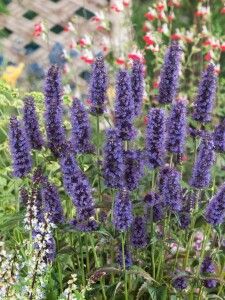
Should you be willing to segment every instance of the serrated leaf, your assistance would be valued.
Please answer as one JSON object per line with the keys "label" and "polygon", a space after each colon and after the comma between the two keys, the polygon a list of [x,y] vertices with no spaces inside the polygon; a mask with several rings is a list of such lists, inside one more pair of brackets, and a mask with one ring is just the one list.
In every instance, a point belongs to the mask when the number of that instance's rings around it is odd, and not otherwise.
{"label": "serrated leaf", "polygon": [[139,300],[142,295],[148,290],[148,282],[147,281],[143,283],[139,289],[137,295],[136,300]]}

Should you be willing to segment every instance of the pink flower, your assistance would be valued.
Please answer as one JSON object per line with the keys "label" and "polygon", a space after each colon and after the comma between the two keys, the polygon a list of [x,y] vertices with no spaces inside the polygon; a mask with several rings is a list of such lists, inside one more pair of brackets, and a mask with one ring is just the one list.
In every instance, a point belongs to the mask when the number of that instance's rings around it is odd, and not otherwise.
{"label": "pink flower", "polygon": [[127,7],[130,5],[130,1],[128,0],[124,0],[123,3],[124,6]]}
{"label": "pink flower", "polygon": [[32,36],[38,37],[42,35],[44,28],[44,26],[43,21],[38,22],[40,23],[34,24],[35,28],[34,33],[33,31]]}
{"label": "pink flower", "polygon": [[113,4],[110,8],[116,11],[116,12],[120,12],[124,10],[124,8],[122,4],[120,2],[116,1],[115,4]]}
{"label": "pink flower", "polygon": [[69,65],[66,63],[65,62],[63,69],[63,74],[67,74],[70,70]]}
{"label": "pink flower", "polygon": [[221,71],[220,68],[220,64],[217,64],[215,67],[215,71],[218,75]]}
{"label": "pink flower", "polygon": [[92,43],[91,38],[87,35],[84,36],[84,37],[79,40],[78,44],[83,47],[90,46]]}
{"label": "pink flower", "polygon": [[220,47],[221,51],[225,51],[225,42],[223,42]]}
{"label": "pink flower", "polygon": [[154,45],[152,45],[145,47],[145,49],[149,49],[150,50],[154,53],[160,52],[159,51],[159,45],[157,44],[153,46]]}
{"label": "pink flower", "polygon": [[161,2],[163,1],[158,1],[158,3],[156,7],[157,12],[158,11],[161,11],[165,9],[165,3]]}
{"label": "pink flower", "polygon": [[221,14],[225,14],[225,7],[223,7],[220,12]]}
{"label": "pink flower", "polygon": [[125,63],[124,57],[123,56],[116,59],[116,61],[117,63],[121,65]]}
{"label": "pink flower", "polygon": [[152,45],[156,42],[155,41],[153,35],[151,33],[147,33],[143,38],[143,40],[147,43],[145,44]]}
{"label": "pink flower", "polygon": [[88,99],[86,99],[86,104],[91,105],[93,103]]}
{"label": "pink flower", "polygon": [[74,49],[77,45],[75,40],[72,38],[70,43],[69,46],[70,49]]}
{"label": "pink flower", "polygon": [[143,54],[140,50],[135,50],[133,51],[128,54],[128,58],[134,60],[132,59],[137,59],[142,60],[140,61],[144,63],[145,61]]}
{"label": "pink flower", "polygon": [[82,61],[83,60],[88,64],[92,64],[94,61],[93,53],[89,50],[87,49],[86,48],[82,56],[81,57]]}
{"label": "pink flower", "polygon": [[146,12],[144,16],[149,20],[151,21],[155,21],[153,20],[157,17],[157,13],[155,9],[151,8],[149,8],[149,10],[147,13]]}
{"label": "pink flower", "polygon": [[69,32],[70,31],[74,31],[75,29],[73,24],[71,23],[73,22],[68,22],[67,27],[64,28],[64,31]]}
{"label": "pink flower", "polygon": [[101,46],[104,52],[106,52],[108,49],[110,45],[109,39],[105,37],[103,37],[102,40],[99,45]]}
{"label": "pink flower", "polygon": [[158,88],[159,84],[159,83],[160,82],[156,81],[154,82],[153,83],[153,88],[156,88],[154,89]]}
{"label": "pink flower", "polygon": [[211,58],[211,53],[210,52],[208,53],[204,56],[205,60],[209,61],[210,59],[211,61],[212,56]]}

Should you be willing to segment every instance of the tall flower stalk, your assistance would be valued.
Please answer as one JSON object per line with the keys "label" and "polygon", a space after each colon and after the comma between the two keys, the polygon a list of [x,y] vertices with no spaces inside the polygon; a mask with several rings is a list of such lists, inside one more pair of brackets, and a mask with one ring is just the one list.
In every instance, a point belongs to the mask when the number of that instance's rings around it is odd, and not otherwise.
{"label": "tall flower stalk", "polygon": [[47,136],[48,146],[55,157],[59,157],[64,149],[65,147],[66,139],[65,134],[65,130],[63,126],[63,115],[62,96],[61,77],[59,69],[56,65],[50,67],[47,73],[45,83],[45,93],[44,91],[45,99],[45,106],[46,110],[44,115],[45,119],[45,125]]}

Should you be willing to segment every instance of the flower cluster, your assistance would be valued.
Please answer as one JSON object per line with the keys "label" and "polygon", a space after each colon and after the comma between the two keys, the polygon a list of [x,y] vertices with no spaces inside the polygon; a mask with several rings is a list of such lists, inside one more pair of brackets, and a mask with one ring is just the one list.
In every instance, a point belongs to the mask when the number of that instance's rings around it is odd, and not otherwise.
{"label": "flower cluster", "polygon": [[71,111],[72,126],[71,139],[72,146],[74,149],[75,153],[89,153],[94,151],[94,147],[91,143],[90,141],[91,137],[91,131],[89,122],[88,118],[88,114],[83,103],[78,99],[73,97],[73,101]]}
{"label": "flower cluster", "polygon": [[132,96],[134,103],[134,112],[135,116],[140,116],[141,110],[141,106],[143,101],[144,85],[143,87],[144,81],[143,70],[143,66],[142,62],[138,59],[134,59],[133,62],[131,73],[131,88]]}
{"label": "flower cluster", "polygon": [[207,222],[214,226],[222,224],[225,216],[225,185],[223,184],[218,191],[211,200],[206,208],[205,216]]}
{"label": "flower cluster", "polygon": [[30,96],[24,99],[23,116],[23,121],[25,129],[31,148],[35,149],[40,150],[44,144],[42,133],[41,133],[39,124],[37,112],[36,111],[34,97]]}
{"label": "flower cluster", "polygon": [[15,177],[17,177],[21,178],[26,176],[30,171],[33,163],[30,154],[30,146],[26,135],[21,123],[18,119],[17,117],[13,116],[10,118],[9,129],[9,138],[11,154],[13,161],[13,172]]}
{"label": "flower cluster", "polygon": [[120,190],[116,197],[115,203],[114,206],[114,211],[113,213],[114,217],[113,224],[116,230],[119,231],[124,231],[128,229],[131,225],[133,221],[132,208],[132,203],[129,199],[129,194],[127,190],[125,189],[121,189],[123,190]]}
{"label": "flower cluster", "polygon": [[[204,273],[214,273],[215,269],[215,264],[214,266],[213,261],[211,257],[210,256],[206,256],[201,265],[201,272]],[[217,280],[213,279],[207,279],[205,280],[204,281],[204,286],[207,288],[212,288],[216,286],[218,282]]]}
{"label": "flower cluster", "polygon": [[175,104],[172,107],[168,118],[167,129],[168,135],[167,133],[166,147],[169,152],[174,153],[184,153],[184,147],[186,135],[186,113],[187,115],[186,109],[186,105],[184,102],[180,101]]}
{"label": "flower cluster", "polygon": [[146,225],[146,221],[144,217],[135,217],[132,225],[131,232],[131,236],[130,241],[133,248],[142,248],[146,246],[147,244],[147,234]]}
{"label": "flower cluster", "polygon": [[163,109],[154,108],[149,111],[148,118],[148,120],[146,134],[146,154],[148,162],[149,167],[150,169],[154,169],[160,166],[162,166],[165,152],[165,144],[166,118],[165,113]]}
{"label": "flower cluster", "polygon": [[139,184],[139,182],[141,178],[144,174],[144,159],[143,154],[140,150],[136,149],[131,149],[124,152],[124,181],[127,188],[127,189],[131,191],[137,188]]}
{"label": "flower cluster", "polygon": [[194,112],[192,115],[193,119],[202,123],[206,123],[210,121],[211,119],[211,114],[213,107],[215,94],[216,92],[216,81],[215,68],[213,64],[209,64],[207,68],[203,74],[202,75],[201,81],[199,87],[197,96],[194,103]]}
{"label": "flower cluster", "polygon": [[181,54],[182,52],[181,48],[178,44],[174,42],[173,44],[169,46],[164,60],[164,65],[163,65],[160,77],[159,90],[159,94],[158,99],[160,103],[163,103],[168,104],[173,102],[178,86],[180,67]]}
{"label": "flower cluster", "polygon": [[106,133],[105,154],[104,167],[104,171],[103,176],[105,180],[106,185],[113,188],[120,187],[122,186],[123,182],[124,167],[123,154],[123,145],[122,141],[119,136],[119,132],[118,129],[110,128]]}
{"label": "flower cluster", "polygon": [[210,170],[215,160],[215,155],[213,139],[212,135],[209,133],[205,133],[202,139],[201,143],[199,147],[199,151],[197,157],[193,170],[192,174],[192,178],[190,182],[190,185],[197,188],[204,188],[208,186],[209,186],[211,177],[210,174]]}
{"label": "flower cluster", "polygon": [[134,100],[132,96],[131,84],[131,80],[130,75],[127,70],[123,69],[120,69],[117,75],[116,84],[116,89],[115,112],[115,118],[116,126],[118,129],[120,134],[120,138],[123,140],[127,140],[129,141],[134,139],[136,135],[136,131],[134,127],[133,121],[135,116],[134,113]]}
{"label": "flower cluster", "polygon": [[64,148],[66,140],[65,131],[63,127],[62,118],[63,111],[62,102],[61,77],[60,74],[59,69],[56,65],[52,65],[48,71],[46,76],[45,87],[45,105],[46,109],[45,114],[45,125],[49,147],[55,157],[59,157],[63,148]]}
{"label": "flower cluster", "polygon": [[223,120],[220,124],[216,126],[213,135],[213,137],[215,149],[216,152],[221,153],[225,152],[225,119],[223,119]]}
{"label": "flower cluster", "polygon": [[166,167],[161,170],[160,175],[162,178],[162,189],[161,191],[164,205],[172,212],[173,211],[180,211],[182,207],[182,194],[180,182],[181,178],[180,177],[180,173],[174,169],[170,167]]}
{"label": "flower cluster", "polygon": [[151,192],[146,195],[145,196],[143,200],[144,200],[145,204],[146,218],[149,219],[150,215],[150,211],[152,207],[153,210],[153,222],[157,222],[161,220],[162,220],[164,214],[162,202],[161,204],[161,197],[157,194],[153,192]]}
{"label": "flower cluster", "polygon": [[89,91],[89,99],[91,102],[91,106],[90,110],[94,113],[98,115],[102,115],[103,114],[105,110],[106,94],[108,83],[107,75],[103,57],[97,57],[93,65],[92,74]]}
{"label": "flower cluster", "polygon": [[[124,249],[125,265],[126,269],[130,268],[133,264],[132,255],[131,257],[131,252],[127,245],[126,246],[125,244]],[[117,252],[118,253],[117,256],[117,261],[122,269],[123,267],[123,258],[122,247],[121,245]]]}

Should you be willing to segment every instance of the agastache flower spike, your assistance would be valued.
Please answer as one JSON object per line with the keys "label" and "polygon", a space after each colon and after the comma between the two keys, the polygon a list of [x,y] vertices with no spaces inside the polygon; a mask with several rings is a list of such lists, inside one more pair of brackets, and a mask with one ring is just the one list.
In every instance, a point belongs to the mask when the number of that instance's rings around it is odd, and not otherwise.
{"label": "agastache flower spike", "polygon": [[121,187],[123,183],[124,170],[123,153],[123,143],[119,136],[119,131],[115,128],[110,128],[106,133],[105,153],[104,170],[103,177],[105,178],[105,182],[108,187],[114,188]]}
{"label": "agastache flower spike", "polygon": [[205,132],[199,147],[199,151],[197,157],[193,170],[192,174],[192,178],[190,182],[190,185],[196,188],[200,188],[201,189],[209,186],[211,177],[210,174],[210,170],[215,160],[215,155],[213,139],[211,134]]}
{"label": "agastache flower spike", "polygon": [[165,169],[167,170],[166,175],[164,175],[163,179],[162,188],[162,195],[163,201],[165,205],[169,210],[174,211],[180,211],[182,207],[182,194],[180,182],[181,178],[180,177],[180,173],[174,169],[170,167],[166,167],[161,170],[161,172],[160,177],[163,173],[165,174]]}
{"label": "agastache flower spike", "polygon": [[90,100],[92,104],[90,108],[91,111],[98,115],[102,115],[105,111],[106,93],[108,85],[108,81],[107,77],[106,68],[104,62],[104,58],[102,57],[97,57],[93,65],[92,70],[92,75],[90,84],[89,89],[89,100]]}
{"label": "agastache flower spike", "polygon": [[213,135],[213,137],[215,149],[216,152],[221,153],[225,152],[225,119],[223,119],[223,120],[220,124],[216,126]]}
{"label": "agastache flower spike", "polygon": [[186,117],[186,104],[183,102],[176,102],[172,107],[168,118],[167,127],[167,132],[168,132],[167,136],[166,147],[169,152],[174,153],[184,153],[184,149],[186,134],[186,124],[187,126]]}
{"label": "agastache flower spike", "polygon": [[63,223],[65,219],[61,202],[60,203],[60,199],[57,188],[53,183],[49,183],[46,178],[43,184],[42,192],[42,196],[45,206],[45,211],[48,212],[48,216],[51,223],[57,224],[59,223]]}
{"label": "agastache flower spike", "polygon": [[143,68],[143,64],[141,63],[140,59],[134,59],[133,62],[131,73],[131,86],[132,96],[134,103],[134,112],[135,116],[140,116],[142,103],[143,102],[144,84]]}
{"label": "agastache flower spike", "polygon": [[131,225],[133,221],[132,208],[132,203],[129,199],[129,192],[124,188],[117,194],[114,206],[114,217],[113,224],[116,230],[119,231],[124,231],[128,229]]}
{"label": "agastache flower spike", "polygon": [[77,153],[90,153],[94,151],[94,146],[90,143],[91,137],[91,133],[90,124],[88,118],[88,114],[83,104],[79,99],[75,98],[73,98],[72,109],[71,113],[72,123],[72,129],[71,138],[72,146],[74,149],[76,154]]}
{"label": "agastache flower spike", "polygon": [[201,80],[199,87],[197,96],[194,103],[194,112],[192,115],[193,119],[202,123],[206,123],[210,121],[211,119],[211,113],[213,109],[214,100],[216,91],[216,81],[215,68],[213,64],[212,63],[208,65],[207,69],[203,72]]}
{"label": "agastache flower spike", "polygon": [[37,114],[35,104],[33,97],[29,96],[22,101],[24,101],[23,114],[23,121],[26,133],[30,144],[33,149],[41,150],[41,149],[44,144],[42,133],[41,133]]}
{"label": "agastache flower spike", "polygon": [[131,81],[130,76],[127,70],[123,69],[120,69],[117,75],[116,84],[116,89],[115,112],[115,118],[116,126],[118,129],[120,134],[120,138],[123,140],[129,140],[127,141],[133,140],[136,136],[136,131],[134,127],[133,120],[134,122],[134,100],[132,96],[131,85]]}
{"label": "agastache flower spike", "polygon": [[63,175],[63,180],[64,186],[67,191],[73,199],[73,203],[77,210],[78,221],[86,220],[91,217],[95,215],[94,203],[91,194],[91,189],[87,179],[84,173],[80,169],[77,164],[72,154],[68,154],[61,158],[61,167]]}
{"label": "agastache flower spike", "polygon": [[59,69],[56,65],[52,65],[48,71],[46,76],[45,91],[45,105],[46,109],[45,114],[45,125],[49,147],[55,157],[59,157],[65,145],[66,140],[65,133],[62,122],[62,116],[63,112],[62,99],[61,78],[60,74]]}
{"label": "agastache flower spike", "polygon": [[162,202],[161,204],[160,200],[161,202],[161,197],[157,194],[153,192],[149,192],[144,198],[143,201],[145,202],[145,206],[146,218],[148,219],[150,218],[150,214],[151,206],[153,209],[153,220],[154,222],[158,222],[158,221],[162,220],[164,214]]}
{"label": "agastache flower spike", "polygon": [[154,108],[149,111],[148,117],[148,121],[146,133],[146,154],[148,162],[149,167],[150,169],[154,169],[162,165],[163,163],[164,156],[165,152],[165,140],[166,122],[166,118],[165,113],[163,109]]}
{"label": "agastache flower spike", "polygon": [[10,150],[13,162],[13,173],[15,177],[23,178],[24,177],[28,174],[31,169],[32,165],[32,160],[30,154],[30,146],[26,135],[21,123],[17,118],[16,116],[12,116],[10,119],[9,128],[9,136]]}
{"label": "agastache flower spike", "polygon": [[[215,269],[215,266],[211,257],[207,256],[206,256],[201,265],[201,272],[204,273],[214,273]],[[217,286],[218,281],[214,279],[208,279],[204,280],[204,286],[207,288],[212,288]]]}
{"label": "agastache flower spike", "polygon": [[[133,264],[133,262],[131,252],[127,245],[125,245],[124,248],[125,261],[125,265],[126,269],[130,268]],[[120,246],[117,252],[118,253],[117,258],[118,259],[116,259],[122,269],[123,267],[123,259],[122,250],[122,246]]]}
{"label": "agastache flower spike", "polygon": [[219,225],[223,223],[225,215],[225,184],[223,184],[218,191],[211,200],[206,208],[205,217],[206,217],[206,221],[212,225],[213,226]]}
{"label": "agastache flower spike", "polygon": [[144,174],[144,159],[143,154],[140,150],[136,149],[131,149],[124,152],[124,162],[125,166],[124,171],[125,169],[124,175],[124,179],[127,189],[131,191],[137,188],[139,184],[139,182],[141,178]]}
{"label": "agastache flower spike", "polygon": [[144,217],[135,217],[132,225],[131,234],[131,239],[130,237],[131,245],[136,249],[145,247],[147,244],[147,234],[146,225],[146,221]]}
{"label": "agastache flower spike", "polygon": [[179,77],[180,67],[181,56],[182,50],[180,46],[175,42],[173,44],[168,47],[167,52],[164,59],[164,65],[163,65],[160,77],[158,102],[162,103],[169,104],[173,102],[176,92],[178,88]]}

